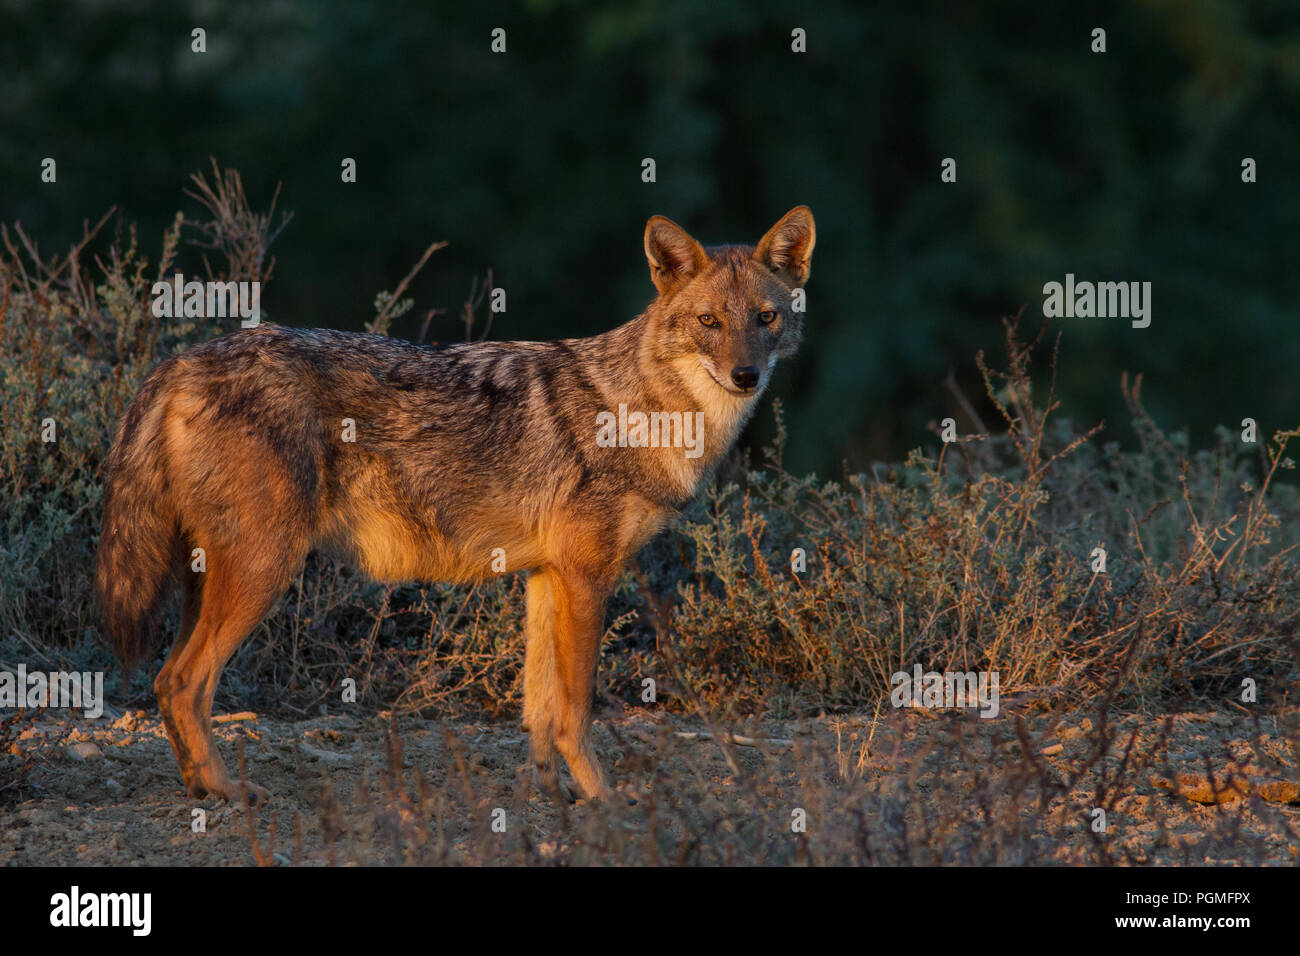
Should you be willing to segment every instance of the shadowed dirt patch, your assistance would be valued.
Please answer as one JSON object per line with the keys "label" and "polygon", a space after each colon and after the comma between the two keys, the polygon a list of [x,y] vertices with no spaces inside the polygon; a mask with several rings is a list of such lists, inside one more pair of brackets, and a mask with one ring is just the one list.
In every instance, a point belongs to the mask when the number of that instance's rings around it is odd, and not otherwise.
{"label": "shadowed dirt patch", "polygon": [[[271,805],[255,810],[186,798],[159,717],[135,710],[114,721],[43,716],[21,721],[3,761],[32,763],[24,783],[1,810],[0,861],[6,864],[182,865],[460,863],[733,863],[1088,863],[1295,864],[1300,848],[1295,708],[1254,720],[1247,714],[1192,712],[1156,717],[1119,716],[1106,725],[1083,713],[978,720],[956,712],[886,710],[789,721],[765,721],[733,730],[747,745],[726,744],[727,730],[639,711],[597,723],[598,748],[624,793],[614,804],[559,807],[532,792],[524,772],[527,739],[515,723],[450,723],[414,718],[368,717],[342,715],[292,722],[248,714],[218,716],[217,736],[233,772],[241,740],[248,776],[273,792]],[[1093,832],[1098,806],[1106,811],[1106,831]],[[206,832],[194,832],[195,809],[204,811]]]}

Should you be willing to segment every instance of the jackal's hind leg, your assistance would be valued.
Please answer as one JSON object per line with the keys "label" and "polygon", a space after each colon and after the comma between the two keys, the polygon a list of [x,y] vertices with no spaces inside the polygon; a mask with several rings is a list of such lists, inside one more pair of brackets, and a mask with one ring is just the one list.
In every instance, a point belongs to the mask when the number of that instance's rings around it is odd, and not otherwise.
{"label": "jackal's hind leg", "polygon": [[[197,798],[211,794],[233,802],[241,799],[241,787],[228,774],[212,734],[211,705],[223,668],[238,647],[271,608],[296,570],[294,562],[278,561],[259,568],[230,557],[227,551],[208,549],[206,572],[184,570],[181,574],[198,574],[202,580],[185,584],[181,634],[155,684],[159,707],[189,795]],[[269,795],[265,789],[248,783],[250,802],[258,803]]]}

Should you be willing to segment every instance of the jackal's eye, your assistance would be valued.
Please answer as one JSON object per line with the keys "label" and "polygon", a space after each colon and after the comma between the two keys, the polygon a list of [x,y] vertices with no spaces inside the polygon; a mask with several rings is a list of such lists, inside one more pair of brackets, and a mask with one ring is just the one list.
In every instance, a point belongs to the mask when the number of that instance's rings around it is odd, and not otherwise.
{"label": "jackal's eye", "polygon": [[718,326],[718,319],[713,314],[705,313],[698,316],[699,321],[705,326],[710,328]]}
{"label": "jackal's eye", "polygon": [[775,321],[777,314],[775,311],[767,310],[758,313],[757,319],[760,324],[764,325],[768,325]]}

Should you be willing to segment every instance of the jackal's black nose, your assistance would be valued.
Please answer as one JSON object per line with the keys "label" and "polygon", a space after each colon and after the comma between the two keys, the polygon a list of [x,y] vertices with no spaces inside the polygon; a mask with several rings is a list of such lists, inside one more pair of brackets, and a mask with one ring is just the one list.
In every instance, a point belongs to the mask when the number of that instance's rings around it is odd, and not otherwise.
{"label": "jackal's black nose", "polygon": [[759,373],[758,369],[752,366],[735,367],[731,374],[732,381],[738,388],[745,389],[750,389],[755,387],[759,381]]}

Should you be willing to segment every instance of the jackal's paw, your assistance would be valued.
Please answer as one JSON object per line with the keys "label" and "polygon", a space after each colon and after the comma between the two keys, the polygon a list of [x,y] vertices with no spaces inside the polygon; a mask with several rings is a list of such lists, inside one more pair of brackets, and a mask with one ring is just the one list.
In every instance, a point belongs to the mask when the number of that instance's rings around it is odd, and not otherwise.
{"label": "jackal's paw", "polygon": [[[187,784],[187,791],[191,797],[202,798],[209,796],[217,797],[229,803],[243,804],[243,794],[240,784],[227,778],[221,780],[209,782],[197,781]],[[270,798],[270,790],[250,782],[246,782],[249,804],[254,807],[265,804]]]}
{"label": "jackal's paw", "polygon": [[581,802],[586,803],[596,802],[607,804],[612,804],[616,795],[614,791],[607,787],[602,788],[585,795],[581,798]]}
{"label": "jackal's paw", "polygon": [[[250,782],[246,782],[246,786],[248,791],[248,799],[250,806],[261,806],[266,804],[270,799],[271,795],[268,789]],[[242,802],[242,794],[238,785],[235,786],[235,796],[226,798],[232,801],[237,800]]]}
{"label": "jackal's paw", "polygon": [[532,769],[532,779],[535,789],[539,792],[562,804],[571,804],[575,802],[575,797],[569,789],[561,780],[555,767],[548,768],[534,765]]}

